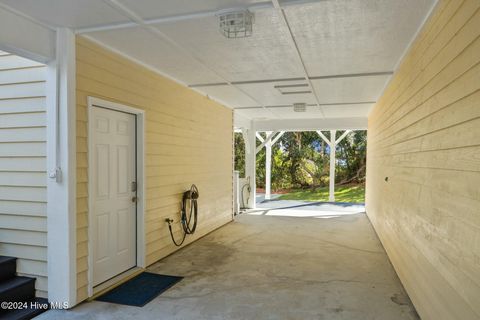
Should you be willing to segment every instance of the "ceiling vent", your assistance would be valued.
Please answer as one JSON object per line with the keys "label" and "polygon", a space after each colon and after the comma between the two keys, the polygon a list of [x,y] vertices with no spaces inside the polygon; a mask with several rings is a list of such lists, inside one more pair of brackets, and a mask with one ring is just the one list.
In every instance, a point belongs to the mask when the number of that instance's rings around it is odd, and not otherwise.
{"label": "ceiling vent", "polygon": [[251,37],[253,29],[254,17],[253,13],[247,10],[238,11],[219,14],[219,24],[220,32],[227,38],[240,38]]}
{"label": "ceiling vent", "polygon": [[306,112],[306,103],[295,103],[294,102],[293,107],[294,112]]}
{"label": "ceiling vent", "polygon": [[312,92],[309,88],[309,84],[305,83],[298,83],[296,84],[276,85],[273,87],[276,89],[283,95],[294,94],[308,94]]}

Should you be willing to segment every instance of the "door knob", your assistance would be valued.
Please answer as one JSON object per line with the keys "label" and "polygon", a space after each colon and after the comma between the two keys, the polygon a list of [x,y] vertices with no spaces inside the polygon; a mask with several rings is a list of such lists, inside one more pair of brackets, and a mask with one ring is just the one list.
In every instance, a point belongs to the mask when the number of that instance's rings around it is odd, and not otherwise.
{"label": "door knob", "polygon": [[138,201],[138,197],[134,196],[133,198],[132,196],[132,202],[135,203]]}

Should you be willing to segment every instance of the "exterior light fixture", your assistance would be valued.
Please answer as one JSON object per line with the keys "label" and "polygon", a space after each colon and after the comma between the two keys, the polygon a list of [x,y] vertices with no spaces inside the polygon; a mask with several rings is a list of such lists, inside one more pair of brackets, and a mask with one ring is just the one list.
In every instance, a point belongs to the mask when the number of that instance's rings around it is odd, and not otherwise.
{"label": "exterior light fixture", "polygon": [[247,10],[242,10],[244,11],[239,11],[224,13],[218,15],[219,19],[219,28],[221,33],[227,38],[240,38],[251,37],[253,29],[254,17],[253,13]]}

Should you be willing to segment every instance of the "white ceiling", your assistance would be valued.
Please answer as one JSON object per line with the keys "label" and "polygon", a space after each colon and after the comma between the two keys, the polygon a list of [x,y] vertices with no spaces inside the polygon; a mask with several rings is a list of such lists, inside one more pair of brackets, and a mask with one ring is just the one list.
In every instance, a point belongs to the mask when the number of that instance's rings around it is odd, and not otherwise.
{"label": "white ceiling", "polygon": [[182,15],[199,12],[216,11],[233,8],[240,8],[266,2],[263,0],[160,0],[122,0],[121,2],[131,9],[139,14],[142,18],[149,19],[170,16]]}
{"label": "white ceiling", "polygon": [[61,26],[73,28],[77,28],[123,22],[129,21],[124,15],[112,9],[109,5],[102,1],[96,0],[1,0],[5,5],[48,25],[59,27]]}
{"label": "white ceiling", "polygon": [[[66,26],[138,61],[235,109],[237,114],[250,119],[267,119],[338,118],[365,117],[381,93],[399,61],[434,4],[435,0],[286,0],[279,1],[291,31],[286,27],[283,14],[269,1],[261,0],[27,0],[0,0],[5,5],[51,27]],[[218,13],[247,8],[256,15],[252,37],[240,39],[227,39],[218,31]],[[307,103],[306,113],[294,113],[292,103]],[[306,74],[310,77],[312,88],[305,78]]]}

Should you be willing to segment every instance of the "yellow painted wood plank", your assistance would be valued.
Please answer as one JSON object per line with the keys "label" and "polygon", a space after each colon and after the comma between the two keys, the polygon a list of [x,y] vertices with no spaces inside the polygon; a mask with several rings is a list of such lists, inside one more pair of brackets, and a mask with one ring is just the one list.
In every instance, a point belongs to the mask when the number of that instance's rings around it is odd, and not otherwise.
{"label": "yellow painted wood plank", "polygon": [[[378,131],[379,133],[396,121],[404,114],[416,106],[430,97],[477,64],[479,60],[478,54],[480,42],[477,31],[480,26],[480,10],[468,25],[468,28],[462,29],[463,33],[459,33],[455,39],[460,39],[460,41],[452,41],[452,46],[444,48],[447,53],[453,52],[456,54],[440,54],[435,57],[439,59],[425,68],[421,67],[422,73],[403,95],[403,99],[399,99],[394,102],[388,110],[388,117],[382,122]],[[404,104],[409,106],[403,107]],[[464,42],[460,44],[457,42]]]}
{"label": "yellow painted wood plank", "polygon": [[480,5],[478,1],[467,0],[463,1],[441,1],[436,12],[427,24],[384,94],[374,108],[369,118],[366,202],[368,214],[400,278],[422,319],[480,319],[480,191],[480,115],[478,106],[480,102]]}
{"label": "yellow painted wood plank", "polygon": [[86,263],[88,228],[88,153],[87,137],[88,133],[87,96],[94,96],[145,110],[146,120],[146,211],[147,263],[165,256],[178,249],[172,247],[170,238],[162,236],[156,240],[155,234],[165,235],[168,231],[164,223],[165,217],[177,215],[182,193],[192,183],[197,183],[201,191],[200,205],[202,209],[203,220],[195,237],[191,241],[231,220],[232,212],[232,155],[233,149],[232,138],[233,112],[190,89],[184,87],[152,72],[100,47],[85,39],[77,36],[77,198],[78,226],[77,235],[78,289],[78,302],[86,298],[86,282],[85,273],[88,267]]}

